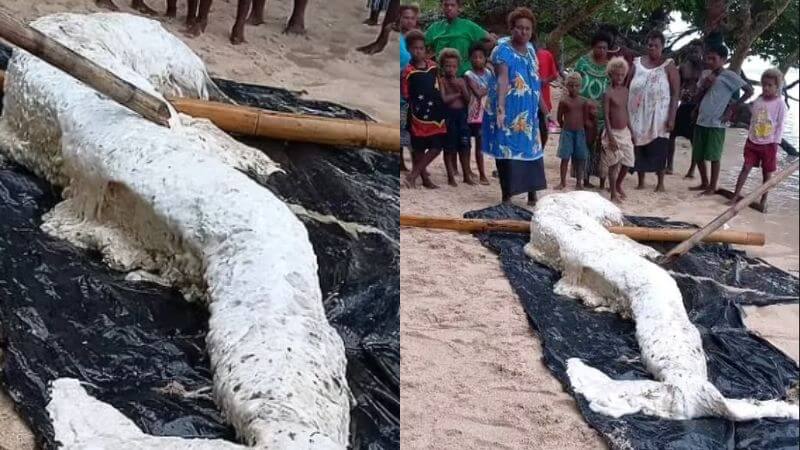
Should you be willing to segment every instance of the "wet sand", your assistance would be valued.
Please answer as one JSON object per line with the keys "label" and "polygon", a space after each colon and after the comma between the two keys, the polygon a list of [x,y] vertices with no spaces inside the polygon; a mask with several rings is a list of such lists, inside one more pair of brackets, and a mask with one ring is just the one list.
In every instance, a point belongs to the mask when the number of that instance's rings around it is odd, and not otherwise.
{"label": "wet sand", "polygon": [[[401,354],[401,440],[411,448],[555,448],[590,449],[606,447],[600,436],[585,423],[573,400],[543,365],[541,343],[527,321],[521,305],[502,272],[496,255],[481,245],[472,235],[453,232],[403,228],[401,232]],[[682,178],[689,166],[690,146],[680,138],[676,158],[677,173],[666,178],[667,193],[655,194],[655,174],[648,175],[646,190],[635,191],[635,175],[625,180],[628,199],[621,207],[626,214],[659,216],[703,225],[726,209],[724,197],[700,197],[687,189],[698,182]],[[748,208],[730,222],[730,229],[760,231],[767,235],[767,245],[761,248],[746,247],[746,251],[796,275],[798,271],[798,236],[797,181],[796,175],[789,186],[781,188],[781,195],[772,195],[771,210],[766,216]],[[501,195],[496,177],[490,186],[447,186],[441,157],[430,168],[434,182],[441,186],[440,190],[408,189],[401,190],[401,213],[461,217],[465,212],[497,204]],[[798,357],[798,304],[745,309],[749,326],[797,361]],[[745,130],[728,130],[720,186],[731,189],[740,168]],[[558,184],[558,161],[556,154],[558,136],[551,136],[544,157],[549,186]],[[487,174],[494,170],[494,160],[486,159]],[[525,195],[515,198],[515,203],[525,206]],[[568,180],[568,190],[573,188],[575,180]],[[752,173],[754,185],[761,175]]]}
{"label": "wet sand", "polygon": [[[210,22],[205,34],[193,39],[182,35],[186,2],[178,2],[179,18],[170,20],[164,17],[157,17],[168,30],[186,42],[205,62],[211,75],[240,81],[306,91],[308,98],[332,101],[363,110],[378,120],[395,123],[399,121],[399,85],[398,46],[395,34],[386,49],[378,55],[367,56],[355,51],[356,47],[372,42],[377,34],[378,28],[365,26],[361,22],[368,14],[363,3],[350,0],[329,0],[324,4],[311,2],[306,15],[307,36],[285,35],[282,30],[291,12],[292,2],[288,0],[268,2],[264,25],[246,27],[246,44],[232,46],[227,39],[235,17],[236,1],[214,1],[210,16]],[[2,7],[14,16],[27,22],[44,15],[63,12],[84,13],[104,11],[96,7],[93,0],[51,0],[47,2],[32,2],[28,0],[4,0]],[[34,448],[33,435],[14,411],[13,403],[0,388],[0,450],[25,450]],[[165,1],[148,0],[148,4],[162,14],[165,10]],[[123,12],[135,13],[129,8],[130,0],[114,0]]]}

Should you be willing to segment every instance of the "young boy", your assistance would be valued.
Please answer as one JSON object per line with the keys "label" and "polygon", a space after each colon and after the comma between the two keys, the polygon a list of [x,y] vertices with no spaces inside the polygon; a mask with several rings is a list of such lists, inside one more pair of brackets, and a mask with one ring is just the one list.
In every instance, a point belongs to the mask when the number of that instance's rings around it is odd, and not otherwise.
{"label": "young boy", "polygon": [[[735,188],[734,195],[729,204],[733,204],[741,199],[740,193],[752,167],[761,167],[764,182],[770,179],[772,174],[777,170],[777,150],[782,138],[787,107],[779,95],[782,79],[782,73],[773,67],[765,71],[761,77],[762,94],[753,102],[751,119],[748,138],[744,147],[744,163]],[[762,212],[766,212],[767,193],[762,196],[760,203]]]}
{"label": "young boy", "polygon": [[471,95],[464,79],[457,76],[458,69],[460,65],[460,57],[457,51],[453,49],[447,48],[440,51],[439,62],[442,69],[442,77],[441,81],[442,99],[445,105],[446,124],[447,132],[444,145],[444,159],[447,172],[448,184],[452,186],[457,186],[455,178],[457,170],[458,159],[461,163],[464,183],[470,185],[477,184],[471,179],[469,162],[470,150],[470,131],[467,121],[467,106],[471,100]]}
{"label": "young boy", "polygon": [[[571,159],[577,174],[582,174],[590,151],[587,146],[585,129],[587,110],[590,101],[579,95],[582,79],[580,73],[572,72],[567,77],[565,82],[568,95],[562,97],[558,105],[557,118],[561,131],[558,156],[561,160],[560,171],[560,183],[555,189],[560,190],[566,188],[566,178],[570,160]],[[576,189],[583,190],[583,176],[577,176]]]}
{"label": "young boy", "polygon": [[[733,104],[734,109],[743,103],[753,94],[753,88],[734,72],[723,68],[728,55],[728,50],[724,45],[719,44],[710,46],[706,51],[706,60],[709,71],[705,71],[698,84],[699,88],[697,98],[701,98],[693,141],[692,159],[697,163],[701,178],[701,185],[689,189],[696,191],[702,191],[700,195],[711,195],[716,192],[720,169],[720,161],[724,146],[726,126],[723,122],[727,115],[726,110],[733,95],[740,89],[744,89],[744,95]],[[711,176],[709,181],[706,165],[706,161],[711,161]]]}
{"label": "young boy", "polygon": [[401,80],[401,86],[402,96],[407,99],[409,106],[409,129],[411,136],[412,160],[412,169],[403,180],[405,185],[413,188],[417,177],[421,177],[425,187],[433,189],[438,187],[430,179],[425,169],[439,155],[447,131],[438,75],[437,65],[432,61],[426,58],[424,35],[418,30],[410,30],[406,36],[406,43],[411,56],[411,61],[404,71]]}
{"label": "young boy", "polygon": [[472,66],[472,70],[467,71],[465,75],[465,79],[470,90],[471,96],[468,112],[468,122],[470,130],[470,134],[475,140],[475,159],[478,170],[480,184],[486,185],[490,184],[486,176],[482,151],[482,126],[484,111],[484,106],[486,99],[488,88],[494,77],[492,70],[486,66],[487,57],[485,48],[481,45],[475,45],[470,51],[470,58]]}
{"label": "young boy", "polygon": [[606,70],[611,82],[604,95],[603,101],[606,127],[604,129],[602,139],[603,152],[601,159],[604,171],[607,167],[612,202],[618,202],[625,199],[626,195],[622,188],[622,183],[628,170],[634,166],[635,156],[629,120],[628,105],[629,89],[625,86],[629,67],[625,59],[621,57],[615,57],[608,62]]}

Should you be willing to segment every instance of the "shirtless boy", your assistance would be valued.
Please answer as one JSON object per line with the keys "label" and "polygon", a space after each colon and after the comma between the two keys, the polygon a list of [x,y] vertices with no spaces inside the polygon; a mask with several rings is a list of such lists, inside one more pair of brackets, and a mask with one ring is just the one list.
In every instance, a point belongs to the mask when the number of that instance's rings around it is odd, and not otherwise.
{"label": "shirtless boy", "polygon": [[468,114],[467,107],[471,98],[470,92],[464,79],[457,76],[458,69],[460,65],[460,57],[457,50],[446,48],[440,53],[439,64],[442,69],[441,90],[442,99],[445,105],[446,123],[447,132],[444,145],[444,159],[449,185],[457,186],[455,179],[459,159],[462,165],[463,179],[464,183],[470,185],[477,184],[472,180],[470,166],[470,131],[467,119]]}
{"label": "shirtless boy", "polygon": [[[589,155],[589,150],[587,144],[585,126],[590,102],[579,94],[582,79],[579,73],[573,72],[567,76],[566,81],[567,96],[563,96],[558,105],[557,118],[561,131],[558,156],[561,160],[560,171],[560,184],[554,188],[560,190],[566,188],[566,179],[570,158],[577,174],[582,174]],[[583,177],[577,176],[576,189],[583,190]]]}
{"label": "shirtless boy", "polygon": [[603,101],[606,126],[602,136],[603,152],[601,157],[603,168],[608,168],[611,199],[614,203],[625,199],[626,195],[622,188],[622,183],[629,168],[633,167],[635,160],[634,149],[630,127],[628,109],[628,99],[629,91],[625,83],[627,78],[629,66],[625,59],[616,56],[607,63],[607,73],[611,82],[604,95]]}

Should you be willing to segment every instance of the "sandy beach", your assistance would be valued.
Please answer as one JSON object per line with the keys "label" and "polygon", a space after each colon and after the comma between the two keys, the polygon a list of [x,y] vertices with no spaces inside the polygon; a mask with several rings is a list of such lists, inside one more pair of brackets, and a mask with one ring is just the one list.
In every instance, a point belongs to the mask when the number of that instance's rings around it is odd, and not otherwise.
{"label": "sandy beach", "polygon": [[[282,30],[291,12],[292,2],[288,0],[268,2],[264,25],[246,28],[246,43],[233,47],[228,40],[236,10],[236,0],[219,0],[213,3],[208,27],[205,34],[197,38],[183,36],[186,2],[178,2],[179,18],[170,20],[162,16],[156,18],[171,32],[188,44],[205,62],[211,75],[243,82],[262,84],[307,92],[306,98],[332,101],[363,110],[377,120],[395,123],[399,121],[399,76],[397,34],[382,53],[370,57],[358,52],[354,48],[374,41],[378,28],[369,27],[362,24],[368,13],[363,3],[349,0],[332,0],[322,3],[311,3],[306,14],[307,36],[285,35]],[[64,12],[87,13],[106,11],[96,7],[93,0],[56,0],[45,2],[31,2],[27,0],[6,0],[1,7],[14,16],[26,22],[45,15]],[[24,450],[34,448],[33,436],[13,410],[13,403],[0,389],[0,450]],[[162,13],[167,8],[164,1],[148,0],[148,5]],[[129,8],[130,0],[115,0],[123,12],[136,13]]]}
{"label": "sandy beach", "polygon": [[[553,448],[590,449],[606,447],[599,435],[586,424],[573,401],[541,361],[542,352],[539,340],[529,325],[521,305],[499,266],[499,259],[471,235],[452,232],[403,228],[401,232],[401,351],[401,440],[412,449],[454,448]],[[726,208],[725,199],[718,196],[700,198],[688,189],[699,181],[683,179],[691,158],[688,143],[679,138],[676,159],[676,174],[666,177],[667,193],[655,194],[655,174],[648,175],[646,190],[635,191],[635,176],[627,178],[624,186],[629,198],[621,207],[626,214],[658,216],[699,224],[707,223]],[[797,177],[777,195],[773,195],[767,216],[748,208],[729,223],[731,229],[759,231],[766,233],[767,246],[745,250],[797,275],[798,268],[798,240]],[[401,190],[401,214],[410,214],[461,217],[466,212],[497,204],[500,198],[499,180],[493,177],[491,186],[447,186],[444,167],[440,157],[429,169],[440,190],[406,189]],[[798,361],[798,304],[745,309],[748,326]],[[720,186],[730,189],[741,166],[741,153],[747,130],[728,129]],[[559,136],[551,136],[544,154],[549,187],[557,185],[559,161],[555,155]],[[748,187],[759,184],[760,174],[752,174]],[[486,159],[487,174],[494,170],[494,160]],[[515,204],[525,205],[525,195],[515,198]],[[540,196],[554,192],[549,190],[540,192]]]}

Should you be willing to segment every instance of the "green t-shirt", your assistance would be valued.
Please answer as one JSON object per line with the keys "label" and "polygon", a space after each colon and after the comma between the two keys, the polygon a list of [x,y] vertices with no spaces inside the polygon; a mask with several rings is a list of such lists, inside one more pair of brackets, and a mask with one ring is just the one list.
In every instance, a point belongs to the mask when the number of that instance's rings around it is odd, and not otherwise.
{"label": "green t-shirt", "polygon": [[452,48],[457,50],[461,57],[461,64],[457,75],[462,77],[464,73],[471,68],[471,64],[469,60],[469,51],[472,46],[486,38],[488,34],[487,31],[477,24],[467,19],[457,18],[450,22],[443,20],[437,21],[430,25],[425,34],[425,41],[426,45],[433,48],[437,59],[440,51],[446,48]]}

